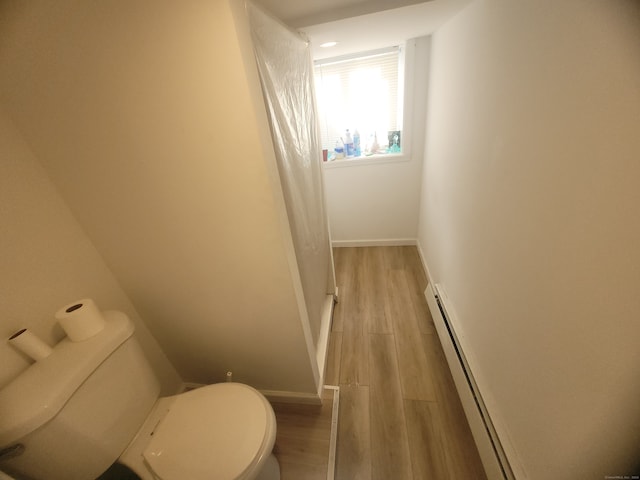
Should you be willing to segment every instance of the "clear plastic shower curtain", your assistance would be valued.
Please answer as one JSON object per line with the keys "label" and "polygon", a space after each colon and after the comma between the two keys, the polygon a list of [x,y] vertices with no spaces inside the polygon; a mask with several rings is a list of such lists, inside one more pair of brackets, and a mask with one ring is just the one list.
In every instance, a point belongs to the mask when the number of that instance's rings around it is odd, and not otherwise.
{"label": "clear plastic shower curtain", "polygon": [[251,3],[247,2],[253,45],[270,122],[272,136],[288,215],[292,230],[293,239],[313,340],[317,345],[324,303],[328,293],[327,289],[331,259],[328,228],[325,211],[321,164],[321,148],[319,142],[313,80],[313,70],[309,42]]}

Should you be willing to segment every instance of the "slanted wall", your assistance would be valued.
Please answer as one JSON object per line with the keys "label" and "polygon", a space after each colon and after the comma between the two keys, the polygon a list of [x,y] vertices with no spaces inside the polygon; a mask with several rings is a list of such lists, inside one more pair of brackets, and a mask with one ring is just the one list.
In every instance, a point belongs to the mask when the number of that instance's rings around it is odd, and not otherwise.
{"label": "slanted wall", "polygon": [[186,381],[206,383],[222,380],[226,371],[233,370],[235,379],[268,390],[316,392],[316,381],[300,318],[299,297],[290,265],[291,243],[281,197],[273,172],[273,152],[268,143],[268,125],[262,103],[255,100],[257,72],[248,70],[244,57],[252,54],[239,41],[229,1],[199,2],[142,1],[129,4],[115,3],[37,2],[4,6],[1,62],[0,99],[6,110],[172,362]]}

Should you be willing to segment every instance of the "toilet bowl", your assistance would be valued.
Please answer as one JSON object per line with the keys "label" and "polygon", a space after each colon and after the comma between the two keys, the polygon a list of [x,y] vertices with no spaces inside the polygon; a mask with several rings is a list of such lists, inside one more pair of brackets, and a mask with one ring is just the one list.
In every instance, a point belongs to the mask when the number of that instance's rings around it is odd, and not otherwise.
{"label": "toilet bowl", "polygon": [[181,394],[159,399],[133,441],[120,457],[120,462],[128,466],[143,480],[169,480],[187,478],[193,480],[232,479],[245,480],[276,480],[280,479],[278,463],[272,453],[276,432],[276,422],[273,409],[264,396],[250,386],[237,383],[221,383],[203,387]]}
{"label": "toilet bowl", "polygon": [[210,385],[169,397],[159,397],[159,384],[134,335],[134,326],[122,312],[104,311],[105,325],[101,332],[84,341],[74,342],[64,338],[47,357],[33,364],[0,392],[0,469],[16,477],[37,480],[85,480],[98,478],[114,464],[123,464],[143,480],[280,480],[279,464],[272,453],[276,432],[276,422],[273,409],[264,396],[250,386],[232,382]]}

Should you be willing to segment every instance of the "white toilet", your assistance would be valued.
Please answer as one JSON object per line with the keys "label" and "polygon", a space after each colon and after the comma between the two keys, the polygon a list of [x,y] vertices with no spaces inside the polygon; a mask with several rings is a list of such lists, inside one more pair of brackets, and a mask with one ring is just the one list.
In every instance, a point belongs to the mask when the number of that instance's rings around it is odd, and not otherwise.
{"label": "white toilet", "polygon": [[104,312],[106,326],[100,333],[82,342],[61,341],[48,357],[35,363],[0,392],[0,469],[19,478],[39,480],[95,480],[117,462],[125,465],[143,480],[212,480],[239,479],[277,480],[281,477],[278,462],[272,453],[276,431],[275,415],[267,399],[252,387],[236,383],[214,384],[174,396],[158,398],[159,385],[133,334],[133,324],[123,312]]}

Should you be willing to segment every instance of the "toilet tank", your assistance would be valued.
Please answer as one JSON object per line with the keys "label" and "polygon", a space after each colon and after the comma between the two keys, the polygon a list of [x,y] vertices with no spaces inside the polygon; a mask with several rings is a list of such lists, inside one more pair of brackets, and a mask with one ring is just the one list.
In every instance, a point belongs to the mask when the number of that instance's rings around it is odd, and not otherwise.
{"label": "toilet tank", "polygon": [[84,480],[97,478],[119,457],[144,422],[159,394],[159,384],[135,337],[133,324],[127,316],[119,311],[103,312],[106,327],[93,337],[81,342],[71,342],[67,337],[56,345],[50,355],[32,365],[0,392],[0,469],[19,478],[28,478],[36,480]]}

